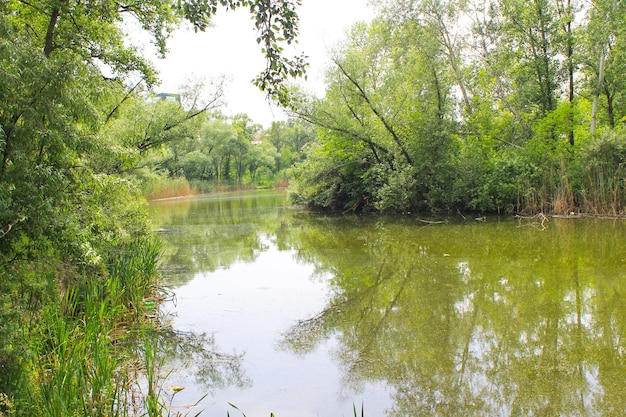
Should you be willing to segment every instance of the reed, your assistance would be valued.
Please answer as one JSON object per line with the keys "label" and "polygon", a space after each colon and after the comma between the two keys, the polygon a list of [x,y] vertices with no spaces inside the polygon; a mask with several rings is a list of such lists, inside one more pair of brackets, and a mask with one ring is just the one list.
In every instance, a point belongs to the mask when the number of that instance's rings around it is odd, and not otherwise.
{"label": "reed", "polygon": [[[155,325],[156,279],[159,246],[156,240],[142,239],[121,243],[107,254],[107,273],[90,276],[82,275],[74,276],[59,302],[46,304],[40,315],[41,322],[29,336],[33,360],[30,367],[32,379],[25,396],[29,399],[17,415],[62,416],[126,417],[136,414],[135,384],[138,377],[138,353],[136,347],[139,336]],[[151,416],[162,416],[151,392],[142,402],[150,406]],[[145,338],[142,350],[149,353],[157,349]]]}
{"label": "reed", "polygon": [[195,187],[192,187],[188,181],[184,178],[176,177],[178,178],[172,178],[160,177],[157,179],[144,180],[143,185],[143,192],[148,200],[152,200],[170,198],[195,195],[198,193]]}
{"label": "reed", "polygon": [[[82,415],[99,416],[119,416],[112,400],[116,397],[119,389],[115,375],[122,359],[115,351],[106,334],[112,319],[112,313],[107,302],[101,301],[98,289],[92,288],[80,308],[84,309],[83,316],[77,319],[64,315],[58,310],[50,309],[41,344],[38,348],[37,357],[41,359],[35,368],[38,382],[37,388],[32,397],[32,403],[40,416]],[[79,299],[70,290],[66,303],[76,303]]]}
{"label": "reed", "polygon": [[581,151],[581,176],[581,184],[580,197],[584,211],[590,214],[620,216],[626,214],[626,133],[619,131],[605,132],[597,139],[587,144]]}
{"label": "reed", "polygon": [[608,215],[618,216],[626,214],[626,190],[624,178],[614,175],[608,176],[599,170],[595,170],[588,174],[585,188],[582,192],[583,205],[585,212],[597,215]]}
{"label": "reed", "polygon": [[107,293],[109,297],[116,300],[118,305],[124,305],[128,308],[128,312],[133,312],[136,316],[142,314],[146,308],[152,309],[157,295],[157,286],[156,277],[158,273],[158,261],[160,254],[160,244],[155,238],[145,239],[133,240],[120,246],[113,251],[110,256],[109,275]]}
{"label": "reed", "polygon": [[157,350],[158,342],[157,337],[155,333],[145,329],[142,333],[143,361],[144,366],[143,370],[143,374],[145,378],[146,390],[143,396],[143,402],[146,415],[150,417],[162,417],[167,405],[163,402],[162,387],[160,383],[159,372],[160,367],[159,363],[158,348]]}

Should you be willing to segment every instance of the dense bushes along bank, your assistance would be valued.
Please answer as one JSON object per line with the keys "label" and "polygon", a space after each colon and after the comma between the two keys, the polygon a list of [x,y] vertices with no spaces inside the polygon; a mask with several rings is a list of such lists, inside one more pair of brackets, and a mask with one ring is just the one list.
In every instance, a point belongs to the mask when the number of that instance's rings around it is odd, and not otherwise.
{"label": "dense bushes along bank", "polygon": [[518,0],[472,1],[442,0],[385,1],[377,9],[377,17],[370,23],[355,24],[346,41],[335,52],[326,78],[328,83],[324,98],[293,95],[294,114],[316,125],[320,142],[310,147],[305,161],[297,168],[292,193],[295,202],[336,210],[479,212],[531,212],[625,214],[626,206],[624,187],[626,99],[626,2],[602,0],[592,2],[543,0],[530,2]]}
{"label": "dense bushes along bank", "polygon": [[549,150],[545,144],[534,142],[522,147],[511,147],[487,153],[466,144],[451,145],[454,151],[448,150],[434,159],[420,160],[412,164],[394,162],[391,167],[369,161],[367,157],[351,157],[345,160],[328,151],[326,143],[322,142],[313,149],[307,160],[298,167],[291,192],[292,201],[317,208],[347,211],[379,211],[445,213],[454,214],[458,212],[545,214],[579,214],[609,216],[626,216],[626,132],[608,131],[597,139],[574,147],[565,146],[556,150]]}
{"label": "dense bushes along bank", "polygon": [[[73,216],[68,214],[56,240],[51,236],[40,235],[37,243],[25,237],[13,245],[11,254],[4,247],[0,277],[0,391],[5,401],[0,402],[0,416],[128,416],[139,410],[160,416],[164,406],[153,383],[151,389],[139,389],[139,375],[149,375],[154,364],[149,354],[155,347],[155,298],[159,297],[157,278],[158,245],[148,232],[146,218],[130,202],[138,200],[131,194],[125,194],[116,202],[121,206],[130,205],[125,221],[110,213],[98,213],[102,218],[92,218],[91,228],[98,229],[100,238],[85,240],[81,243],[62,240],[73,233],[89,236],[91,231],[76,229],[80,224],[72,224]],[[126,233],[114,226],[123,226]],[[106,205],[102,211],[112,208]]]}

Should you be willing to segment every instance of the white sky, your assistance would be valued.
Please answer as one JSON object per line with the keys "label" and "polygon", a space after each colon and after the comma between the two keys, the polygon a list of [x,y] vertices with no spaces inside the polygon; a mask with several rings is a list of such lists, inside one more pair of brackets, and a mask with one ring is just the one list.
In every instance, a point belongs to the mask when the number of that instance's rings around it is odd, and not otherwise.
{"label": "white sky", "polygon": [[[153,59],[161,75],[162,84],[157,91],[173,93],[178,91],[178,87],[191,77],[208,79],[225,75],[230,79],[225,96],[227,106],[221,109],[226,114],[246,113],[255,122],[269,127],[273,120],[284,120],[285,116],[281,109],[270,105],[263,94],[250,81],[264,68],[265,62],[256,41],[257,35],[251,16],[247,10],[229,11],[221,10],[214,20],[215,26],[202,33],[194,33],[192,29],[180,29],[173,35],[168,44],[170,51],[165,59]],[[300,19],[300,31],[299,42],[296,46],[298,52],[302,51],[309,57],[308,80],[300,82],[306,89],[318,94],[323,93],[323,72],[328,63],[329,51],[344,38],[345,31],[356,21],[369,21],[374,13],[365,0],[303,0],[298,12]]]}

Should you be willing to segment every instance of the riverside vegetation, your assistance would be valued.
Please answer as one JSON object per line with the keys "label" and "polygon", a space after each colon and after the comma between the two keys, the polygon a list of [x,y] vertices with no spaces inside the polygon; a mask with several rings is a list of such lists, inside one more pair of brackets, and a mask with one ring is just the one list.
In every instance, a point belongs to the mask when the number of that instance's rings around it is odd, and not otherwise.
{"label": "riverside vegetation", "polygon": [[[471,1],[467,0],[390,0],[379,3],[373,23],[354,25],[345,43],[334,54],[324,98],[310,97],[285,82],[304,73],[303,57],[285,58],[282,45],[291,43],[298,33],[296,0],[254,1],[216,0],[119,2],[58,0],[0,1],[0,307],[0,413],[7,415],[158,415],[166,410],[154,373],[156,347],[154,309],[159,297],[157,270],[159,252],[144,207],[144,196],[159,197],[210,190],[223,186],[268,186],[289,180],[293,202],[331,210],[395,212],[485,212],[623,215],[626,210],[625,175],[626,4],[616,0]],[[268,64],[255,83],[291,111],[295,119],[275,124],[265,132],[244,115],[229,119],[218,114],[222,88],[217,84],[208,95],[202,83],[192,81],[180,91],[180,103],[152,100],[147,92],[158,84],[158,76],[150,63],[124,35],[129,24],[148,32],[158,52],[165,55],[167,37],[183,20],[204,31],[218,7],[249,8]],[[144,395],[138,395],[137,375],[149,374]]]}
{"label": "riverside vegetation", "polygon": [[302,74],[305,65],[301,58],[287,59],[281,50],[299,31],[294,1],[169,1],[153,0],[137,2],[52,0],[26,1],[0,1],[0,416],[91,416],[168,415],[165,391],[159,384],[158,366],[159,326],[156,307],[161,296],[157,279],[159,245],[153,236],[135,172],[151,151],[188,134],[193,120],[210,110],[219,96],[219,90],[207,98],[197,88],[182,92],[182,105],[152,102],[143,91],[157,84],[155,69],[126,35],[129,25],[148,33],[159,54],[165,54],[167,36],[182,22],[190,23],[197,30],[205,30],[217,8],[249,8],[268,64],[255,83],[277,100],[284,96],[284,79]]}
{"label": "riverside vegetation", "polygon": [[324,99],[293,95],[294,114],[318,126],[319,141],[310,147],[306,160],[297,168],[292,193],[294,201],[316,207],[338,210],[416,212],[479,212],[623,215],[626,210],[624,180],[626,172],[625,93],[626,3],[613,0],[538,0],[530,2],[518,0],[391,0],[378,3],[377,17],[369,24],[357,24],[351,29],[347,41],[334,52]]}

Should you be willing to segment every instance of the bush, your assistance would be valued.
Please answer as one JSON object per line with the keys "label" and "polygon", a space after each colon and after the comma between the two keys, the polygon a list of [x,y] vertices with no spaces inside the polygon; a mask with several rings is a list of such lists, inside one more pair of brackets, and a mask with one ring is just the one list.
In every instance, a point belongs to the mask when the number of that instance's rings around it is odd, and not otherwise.
{"label": "bush", "polygon": [[583,209],[587,212],[597,214],[606,214],[617,215],[626,213],[626,133],[622,131],[607,131],[596,140],[591,141],[581,148],[579,159],[580,163],[578,181],[581,187],[578,191]]}

